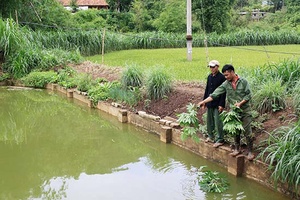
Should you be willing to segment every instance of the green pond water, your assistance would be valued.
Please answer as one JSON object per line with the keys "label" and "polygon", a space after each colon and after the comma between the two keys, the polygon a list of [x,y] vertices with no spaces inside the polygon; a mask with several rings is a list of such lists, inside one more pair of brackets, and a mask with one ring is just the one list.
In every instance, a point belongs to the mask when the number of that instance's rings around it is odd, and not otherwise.
{"label": "green pond water", "polygon": [[[244,178],[237,178],[227,173],[225,169],[175,145],[160,142],[158,136],[147,132],[129,124],[122,124],[114,117],[108,115],[96,109],[92,109],[75,100],[69,99],[60,94],[44,90],[13,90],[2,86],[0,90],[0,199],[10,200],[37,199],[103,200],[203,200],[231,199],[264,200],[268,199],[275,200],[283,200],[288,198],[251,180]],[[230,181],[230,188],[223,194],[214,194],[202,192],[197,183],[199,166],[207,166],[208,170],[218,171]]]}

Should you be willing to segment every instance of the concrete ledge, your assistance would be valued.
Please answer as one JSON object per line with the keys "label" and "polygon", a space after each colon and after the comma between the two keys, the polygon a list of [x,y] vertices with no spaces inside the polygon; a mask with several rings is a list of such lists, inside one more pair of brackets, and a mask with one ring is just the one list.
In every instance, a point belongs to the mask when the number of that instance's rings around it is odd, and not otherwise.
{"label": "concrete ledge", "polygon": [[138,115],[139,115],[144,118],[156,121],[159,121],[161,118],[158,116],[153,115],[149,114],[145,113],[147,112],[142,111],[138,111]]}
{"label": "concrete ledge", "polygon": [[90,107],[93,107],[92,101],[90,99],[89,100],[87,96],[82,95],[75,91],[73,93],[73,98],[78,100],[82,102],[87,104],[89,108]]}
{"label": "concrete ledge", "polygon": [[62,86],[57,85],[56,90],[63,94],[67,94],[67,89],[62,87]]}
{"label": "concrete ledge", "polygon": [[73,98],[73,94],[74,90],[72,89],[67,89],[67,97],[69,98]]}
{"label": "concrete ledge", "polygon": [[149,118],[144,118],[139,115],[135,114],[136,113],[129,112],[128,115],[128,122],[140,127],[141,127],[147,130],[147,131],[155,133],[159,135],[164,131],[162,131],[162,127],[158,122],[151,120],[147,119]]}
{"label": "concrete ledge", "polygon": [[162,127],[162,132],[160,134],[160,140],[165,143],[171,143],[172,139],[172,128],[165,126]]}
{"label": "concrete ledge", "polygon": [[128,114],[127,110],[121,109],[120,111],[119,109],[118,120],[123,123],[124,123],[128,122],[128,118],[127,114]]}
{"label": "concrete ledge", "polygon": [[57,88],[58,84],[54,84],[50,83],[48,84],[46,84],[46,89],[52,90],[53,91],[57,90]]}
{"label": "concrete ledge", "polygon": [[236,176],[241,176],[243,175],[244,163],[244,157],[243,155],[239,155],[235,157],[233,157],[229,155],[227,155],[228,159],[228,166],[227,168],[228,172]]}
{"label": "concrete ledge", "polygon": [[109,104],[107,102],[99,101],[96,107],[96,108],[100,110],[108,113],[116,117],[117,117],[120,122],[124,123],[128,122],[128,111],[124,109],[119,108],[119,106],[116,107]]}

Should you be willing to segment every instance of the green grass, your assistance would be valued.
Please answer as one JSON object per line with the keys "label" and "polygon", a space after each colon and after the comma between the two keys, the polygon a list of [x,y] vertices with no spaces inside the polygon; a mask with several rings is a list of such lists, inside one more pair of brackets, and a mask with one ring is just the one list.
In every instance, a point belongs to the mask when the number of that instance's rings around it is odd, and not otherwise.
{"label": "green grass", "polygon": [[[150,70],[155,66],[163,67],[168,70],[170,74],[175,80],[194,81],[205,80],[209,71],[206,66],[209,60],[215,59],[219,61],[222,66],[229,63],[233,64],[238,74],[242,68],[251,68],[261,66],[268,63],[277,63],[282,61],[285,59],[298,59],[300,56],[300,45],[278,45],[274,46],[255,46],[233,47],[210,47],[207,49],[208,55],[205,48],[193,48],[192,61],[187,61],[187,57],[186,48],[168,49],[163,49],[125,50],[108,53],[104,55],[104,64],[108,66],[113,66],[124,67],[127,65],[135,65],[142,68],[143,70]],[[86,57],[86,59],[96,63],[102,63],[102,56],[97,54],[96,56]],[[271,53],[273,52],[281,52],[294,53],[294,55],[282,53]],[[266,50],[271,52],[267,53],[266,54]]]}

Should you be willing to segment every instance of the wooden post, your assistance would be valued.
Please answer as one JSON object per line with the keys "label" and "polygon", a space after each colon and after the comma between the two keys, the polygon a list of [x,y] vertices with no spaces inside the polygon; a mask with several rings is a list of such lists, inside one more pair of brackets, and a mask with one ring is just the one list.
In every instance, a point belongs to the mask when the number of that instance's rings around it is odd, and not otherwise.
{"label": "wooden post", "polygon": [[104,44],[105,36],[105,27],[103,30],[102,43],[102,65],[104,62],[104,48],[105,42]]}

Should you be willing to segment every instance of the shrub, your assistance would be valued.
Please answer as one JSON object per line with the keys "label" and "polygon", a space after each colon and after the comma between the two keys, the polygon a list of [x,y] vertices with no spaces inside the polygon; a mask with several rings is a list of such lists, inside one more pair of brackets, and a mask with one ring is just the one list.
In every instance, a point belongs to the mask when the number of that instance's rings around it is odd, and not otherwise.
{"label": "shrub", "polygon": [[77,77],[77,72],[73,69],[70,67],[66,67],[60,70],[59,70],[58,74],[57,83],[61,86],[65,88],[75,88],[77,86],[76,75]]}
{"label": "shrub", "polygon": [[57,73],[52,71],[47,71],[49,72],[32,72],[26,76],[21,79],[21,80],[25,85],[26,86],[41,88],[44,88],[47,83],[53,83],[57,81]]}
{"label": "shrub", "polygon": [[172,85],[171,77],[166,73],[160,69],[155,69],[155,70],[151,72],[147,80],[146,81],[146,85],[147,93],[150,99],[160,99],[167,95],[167,94],[171,92],[171,83]]}
{"label": "shrub", "polygon": [[137,67],[133,66],[127,66],[125,70],[123,71],[121,79],[121,82],[124,87],[130,87],[128,86],[137,87],[141,87],[142,85],[142,77],[143,77],[142,73]]}

